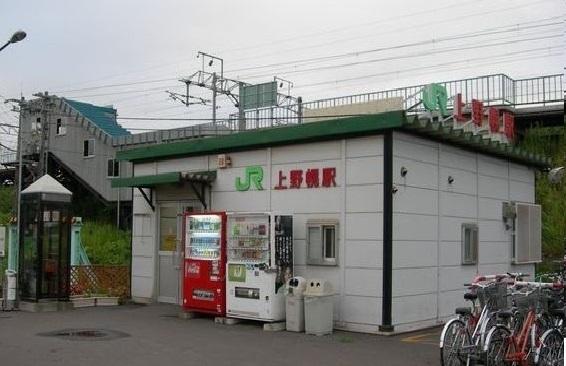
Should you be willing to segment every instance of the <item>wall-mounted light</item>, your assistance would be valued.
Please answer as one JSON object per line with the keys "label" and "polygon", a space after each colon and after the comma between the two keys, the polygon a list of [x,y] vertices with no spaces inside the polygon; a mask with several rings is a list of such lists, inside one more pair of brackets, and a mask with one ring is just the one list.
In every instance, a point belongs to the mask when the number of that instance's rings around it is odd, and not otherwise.
{"label": "wall-mounted light", "polygon": [[449,176],[447,180],[448,182],[448,184],[452,184],[454,181],[455,180],[454,177],[450,176]]}
{"label": "wall-mounted light", "polygon": [[407,168],[405,167],[401,167],[400,173],[401,177],[406,177],[406,176],[408,172]]}

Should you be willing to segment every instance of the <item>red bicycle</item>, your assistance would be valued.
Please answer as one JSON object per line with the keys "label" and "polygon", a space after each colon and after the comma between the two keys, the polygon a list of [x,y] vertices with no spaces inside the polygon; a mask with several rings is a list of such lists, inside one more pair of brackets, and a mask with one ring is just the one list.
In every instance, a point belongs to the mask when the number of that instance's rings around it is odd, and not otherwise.
{"label": "red bicycle", "polygon": [[[545,304],[544,289],[554,289],[562,284],[527,282],[516,282],[514,288],[523,288],[523,290],[512,293],[517,310],[506,310],[498,312],[498,318],[503,321],[494,326],[487,335],[484,350],[486,354],[486,364],[491,366],[500,365],[507,365],[526,366],[534,364],[536,351],[540,345],[540,337],[551,325],[543,310]],[[511,327],[504,324],[513,324]]]}

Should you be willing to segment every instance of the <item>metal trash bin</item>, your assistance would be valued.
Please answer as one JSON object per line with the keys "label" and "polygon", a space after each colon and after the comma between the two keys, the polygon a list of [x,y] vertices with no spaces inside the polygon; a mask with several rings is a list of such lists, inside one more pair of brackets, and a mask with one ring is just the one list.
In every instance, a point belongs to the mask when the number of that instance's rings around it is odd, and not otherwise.
{"label": "metal trash bin", "polygon": [[304,293],[307,281],[302,277],[292,277],[286,284],[286,331],[303,332],[305,329],[304,300]]}
{"label": "metal trash bin", "polygon": [[320,279],[309,279],[307,282],[307,286],[304,294],[305,300],[305,334],[321,335],[330,334],[333,332],[333,289],[331,283],[328,281]]}
{"label": "metal trash bin", "polygon": [[16,298],[17,276],[17,272],[13,270],[6,270],[5,273],[4,283],[3,290],[3,296],[4,300],[2,305],[2,309],[6,311],[7,310],[14,310],[16,305]]}

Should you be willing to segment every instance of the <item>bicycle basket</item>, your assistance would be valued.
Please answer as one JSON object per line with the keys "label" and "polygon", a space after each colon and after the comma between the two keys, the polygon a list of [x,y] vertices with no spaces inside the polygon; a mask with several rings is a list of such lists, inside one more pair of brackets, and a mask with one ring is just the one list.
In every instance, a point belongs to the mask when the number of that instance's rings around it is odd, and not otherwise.
{"label": "bicycle basket", "polygon": [[508,308],[507,288],[507,284],[503,282],[500,282],[491,284],[486,287],[477,289],[478,298],[482,307],[486,306],[491,310],[502,310]]}
{"label": "bicycle basket", "polygon": [[520,309],[527,310],[532,308],[538,311],[548,311],[548,305],[551,298],[543,291],[538,290],[532,292],[528,294],[524,293],[515,293],[513,296],[514,305]]}

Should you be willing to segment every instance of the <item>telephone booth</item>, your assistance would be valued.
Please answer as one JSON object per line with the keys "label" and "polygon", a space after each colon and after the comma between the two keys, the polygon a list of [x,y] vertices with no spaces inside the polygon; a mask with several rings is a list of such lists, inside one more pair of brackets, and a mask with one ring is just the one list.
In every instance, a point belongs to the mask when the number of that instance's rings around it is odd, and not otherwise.
{"label": "telephone booth", "polygon": [[20,299],[24,301],[56,300],[68,300],[69,296],[71,219],[70,208],[72,193],[49,175],[45,175],[21,192],[21,214],[19,248],[19,289]]}

